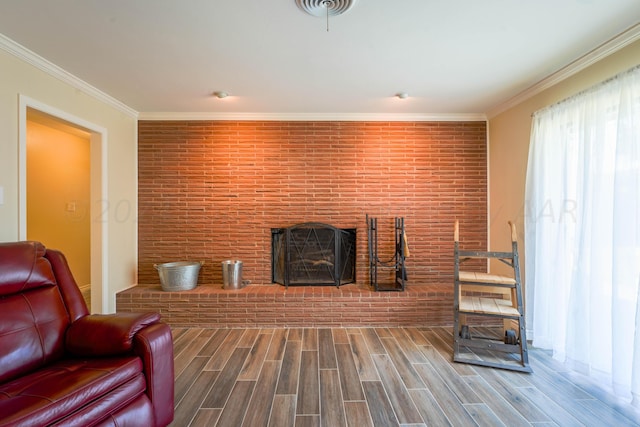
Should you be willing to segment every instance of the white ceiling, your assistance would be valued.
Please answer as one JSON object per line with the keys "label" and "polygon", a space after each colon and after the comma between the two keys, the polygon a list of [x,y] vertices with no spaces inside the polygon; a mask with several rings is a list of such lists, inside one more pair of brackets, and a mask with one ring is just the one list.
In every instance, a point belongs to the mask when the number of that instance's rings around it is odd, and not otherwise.
{"label": "white ceiling", "polygon": [[[293,0],[0,0],[0,33],[140,113],[214,113],[311,114],[401,114],[408,115],[485,114],[640,22],[640,0],[359,0],[349,12],[329,19],[330,31],[326,32],[326,20],[302,13]],[[212,96],[213,91],[225,91],[233,95],[222,100]],[[403,90],[411,95],[404,101],[392,96]]]}

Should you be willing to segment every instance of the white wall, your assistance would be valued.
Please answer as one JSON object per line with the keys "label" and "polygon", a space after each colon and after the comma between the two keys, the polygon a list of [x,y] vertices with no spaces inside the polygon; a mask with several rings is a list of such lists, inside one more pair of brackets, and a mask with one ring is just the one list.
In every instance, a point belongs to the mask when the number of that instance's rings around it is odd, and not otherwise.
{"label": "white wall", "polygon": [[0,242],[15,241],[20,238],[19,161],[20,128],[19,123],[20,108],[19,100],[21,95],[106,130],[105,151],[107,169],[104,173],[106,192],[100,206],[94,207],[104,215],[93,217],[93,221],[103,221],[105,233],[104,246],[105,251],[102,257],[107,299],[102,303],[101,312],[115,312],[115,293],[136,283],[137,257],[137,113],[78,80],[51,65],[53,71],[47,71],[47,62],[31,54],[4,37],[0,37],[0,185],[3,189],[3,201],[0,205]]}

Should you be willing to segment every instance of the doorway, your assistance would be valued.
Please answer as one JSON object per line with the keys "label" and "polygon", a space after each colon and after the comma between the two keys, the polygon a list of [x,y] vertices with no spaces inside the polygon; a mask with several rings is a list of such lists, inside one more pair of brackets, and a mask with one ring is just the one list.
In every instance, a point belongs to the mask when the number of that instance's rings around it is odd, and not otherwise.
{"label": "doorway", "polygon": [[48,248],[56,248],[64,253],[76,281],[89,307],[91,306],[91,279],[90,262],[91,258],[90,221],[89,213],[90,203],[90,133],[81,128],[75,127],[36,110],[27,109],[27,239],[41,242]]}
{"label": "doorway", "polygon": [[103,248],[106,241],[101,213],[104,190],[104,142],[107,131],[82,120],[28,98],[21,96],[19,124],[20,128],[20,168],[19,185],[20,195],[19,236],[21,240],[39,240],[47,247],[57,249],[64,253],[73,274],[92,313],[106,313],[107,293],[103,287],[105,270],[103,256],[106,252]]}

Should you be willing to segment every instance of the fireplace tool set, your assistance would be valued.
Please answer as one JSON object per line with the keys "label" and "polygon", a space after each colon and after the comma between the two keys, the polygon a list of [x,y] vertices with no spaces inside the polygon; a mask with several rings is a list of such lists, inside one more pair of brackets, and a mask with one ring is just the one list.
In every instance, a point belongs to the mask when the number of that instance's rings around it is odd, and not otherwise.
{"label": "fireplace tool set", "polygon": [[[404,226],[404,217],[395,217],[394,222],[394,253],[390,260],[384,261],[379,258],[378,223],[377,218],[369,217],[367,214],[366,218],[368,231],[368,240],[369,262],[370,281],[375,291],[404,291],[407,276],[405,264],[405,260],[409,255]],[[391,283],[379,283],[379,270],[391,270]]]}

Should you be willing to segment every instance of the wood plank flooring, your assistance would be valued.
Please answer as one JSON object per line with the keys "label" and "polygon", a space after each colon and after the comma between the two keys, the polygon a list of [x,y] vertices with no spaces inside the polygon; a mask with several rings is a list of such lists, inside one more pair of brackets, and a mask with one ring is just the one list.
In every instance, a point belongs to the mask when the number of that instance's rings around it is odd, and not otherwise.
{"label": "wood plank flooring", "polygon": [[567,370],[540,350],[530,349],[531,374],[452,363],[451,328],[300,328],[278,329],[222,329],[174,328],[175,376],[175,427],[192,426],[265,426],[284,427],[325,426],[329,427],[406,426],[640,426],[640,412],[608,393],[586,378]]}

